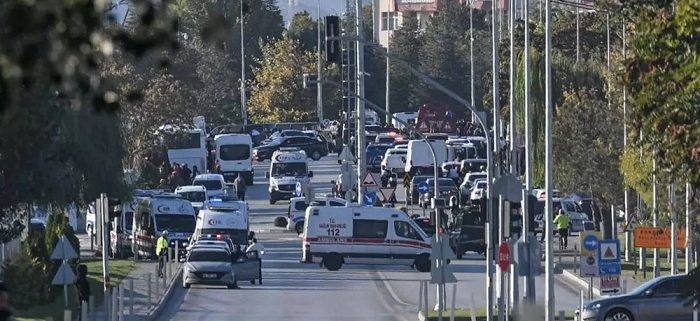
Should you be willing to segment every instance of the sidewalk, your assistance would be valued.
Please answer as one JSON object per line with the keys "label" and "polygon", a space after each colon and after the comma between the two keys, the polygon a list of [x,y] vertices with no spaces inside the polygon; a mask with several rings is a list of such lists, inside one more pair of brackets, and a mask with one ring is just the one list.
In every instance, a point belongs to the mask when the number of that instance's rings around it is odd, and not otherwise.
{"label": "sidewalk", "polygon": [[[166,279],[161,279],[157,278],[157,261],[146,260],[136,262],[136,266],[119,285],[115,285],[112,289],[117,295],[117,310],[111,310],[111,304],[115,302],[114,298],[109,302],[104,302],[98,306],[94,307],[95,311],[88,319],[96,321],[108,320],[105,316],[105,303],[110,305],[110,314],[114,315],[116,311],[117,318],[112,318],[112,321],[122,320],[131,321],[146,321],[154,319],[162,308],[164,303],[168,300],[170,294],[175,286],[179,286],[180,282],[181,263],[174,261],[167,265],[166,270]],[[87,243],[87,249],[85,249],[83,239],[87,239],[87,237],[81,237],[81,255],[92,255],[89,250],[89,243]],[[119,287],[123,296],[119,296]],[[77,321],[77,315],[72,318]]]}

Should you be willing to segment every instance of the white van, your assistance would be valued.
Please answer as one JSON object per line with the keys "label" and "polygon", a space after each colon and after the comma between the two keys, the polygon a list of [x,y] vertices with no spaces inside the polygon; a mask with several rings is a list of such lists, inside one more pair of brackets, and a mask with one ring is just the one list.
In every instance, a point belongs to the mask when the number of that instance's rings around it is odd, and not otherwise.
{"label": "white van", "polygon": [[252,154],[253,144],[251,136],[247,134],[221,134],[214,137],[216,149],[216,159],[220,165],[222,173],[226,181],[233,182],[238,175],[242,175],[247,185],[252,185],[254,176],[252,160]]}
{"label": "white van", "polygon": [[192,185],[198,185],[202,186],[206,189],[207,193],[207,197],[218,196],[222,196],[227,195],[226,190],[226,183],[223,175],[219,174],[200,174],[195,176],[193,180]]}
{"label": "white van", "polygon": [[196,213],[198,213],[203,204],[208,198],[206,187],[202,185],[191,185],[189,186],[180,186],[176,188],[175,193],[179,195],[184,199],[190,201]]}
{"label": "white van", "polygon": [[202,235],[224,235],[230,237],[234,244],[239,244],[246,245],[249,231],[249,222],[248,213],[245,205],[241,205],[240,202],[207,202],[207,205],[197,214],[196,225],[193,237],[194,240],[199,240]]}
{"label": "white van", "polygon": [[334,271],[340,269],[343,263],[369,263],[404,264],[413,266],[420,272],[430,272],[431,261],[429,257],[431,252],[431,241],[427,234],[405,213],[393,208],[366,207],[352,206],[339,208],[310,206],[306,211],[303,244],[302,249],[307,262],[312,261],[320,262],[329,270]]}
{"label": "white van", "polygon": [[404,160],[406,159],[407,153],[407,149],[401,149],[393,148],[386,151],[381,163],[381,166],[391,170],[395,173],[404,173],[405,169],[405,164]]}
{"label": "white van", "polygon": [[344,199],[327,195],[326,197],[317,197],[308,205],[306,197],[297,197],[290,199],[290,203],[288,209],[288,219],[287,230],[294,230],[299,234],[303,233],[303,229],[305,218],[305,211],[309,206],[342,207],[347,206],[348,202]]}
{"label": "white van", "polygon": [[177,241],[179,247],[180,255],[184,255],[188,242],[194,231],[195,227],[195,214],[194,209],[189,201],[182,199],[179,195],[171,193],[162,193],[147,197],[140,197],[133,199],[136,204],[133,222],[133,229],[134,237],[132,238],[133,246],[137,258],[156,258],[155,251],[156,240],[161,235],[163,231],[168,231],[169,243],[169,247],[173,250]]}
{"label": "white van", "polygon": [[437,160],[437,164],[434,164],[434,160],[428,144],[423,140],[410,140],[408,144],[408,148],[406,160],[405,171],[411,173],[412,176],[415,176],[418,170],[429,173],[433,173],[432,166],[439,166],[446,161],[447,153],[446,145],[444,140],[428,139],[435,152]]}
{"label": "white van", "polygon": [[[418,114],[417,112],[402,112],[398,113],[394,113],[393,116],[411,125],[415,124],[416,119]],[[403,124],[394,119],[392,119],[392,125],[396,128],[400,129],[404,129],[405,127]]]}
{"label": "white van", "polygon": [[298,148],[282,148],[274,152],[271,159],[270,171],[265,175],[269,180],[269,200],[270,204],[275,204],[278,200],[289,199],[295,196],[296,184],[301,183],[303,191],[307,189],[313,176],[313,172],[308,169],[308,163],[306,153]]}

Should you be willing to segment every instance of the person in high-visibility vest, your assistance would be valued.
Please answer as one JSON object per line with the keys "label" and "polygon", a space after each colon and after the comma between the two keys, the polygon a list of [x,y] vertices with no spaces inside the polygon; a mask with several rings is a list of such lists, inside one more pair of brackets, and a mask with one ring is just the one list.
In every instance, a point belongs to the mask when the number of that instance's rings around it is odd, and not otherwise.
{"label": "person in high-visibility vest", "polygon": [[568,233],[569,225],[570,221],[568,215],[562,210],[564,209],[559,209],[557,216],[554,219],[554,223],[556,224],[559,235],[560,243],[560,247],[567,248],[568,244]]}
{"label": "person in high-visibility vest", "polygon": [[157,239],[156,244],[156,254],[159,259],[159,277],[162,278],[164,277],[163,269],[167,259],[168,243],[168,230],[162,232],[161,236]]}

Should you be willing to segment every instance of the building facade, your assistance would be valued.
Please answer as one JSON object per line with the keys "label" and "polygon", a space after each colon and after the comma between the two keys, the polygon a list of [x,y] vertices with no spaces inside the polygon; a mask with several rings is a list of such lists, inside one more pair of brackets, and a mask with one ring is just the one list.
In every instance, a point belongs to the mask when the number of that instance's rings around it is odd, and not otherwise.
{"label": "building facade", "polygon": [[374,24],[373,28],[374,32],[374,38],[380,44],[386,48],[389,43],[391,33],[402,25],[404,19],[411,16],[417,19],[420,30],[423,30],[427,25],[432,14],[439,10],[446,3],[451,2],[464,3],[466,0],[373,0]]}

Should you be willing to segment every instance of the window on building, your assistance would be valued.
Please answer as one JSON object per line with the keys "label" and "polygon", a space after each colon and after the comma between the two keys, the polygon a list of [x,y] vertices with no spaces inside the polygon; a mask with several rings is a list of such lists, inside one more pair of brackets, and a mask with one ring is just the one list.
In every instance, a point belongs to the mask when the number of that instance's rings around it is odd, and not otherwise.
{"label": "window on building", "polygon": [[382,21],[381,30],[385,31],[390,30],[396,30],[398,27],[398,12],[382,12]]}

